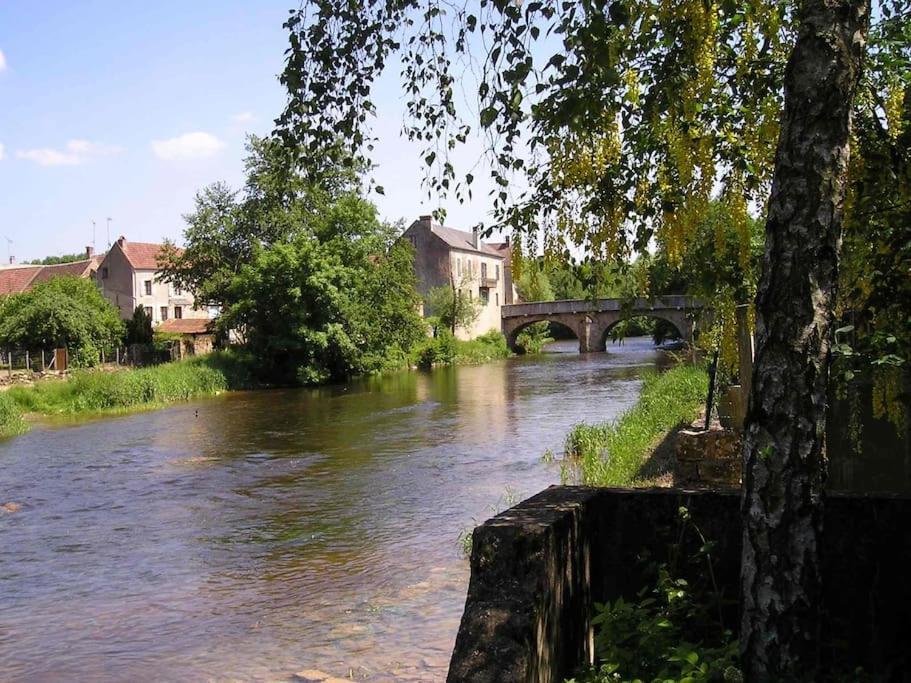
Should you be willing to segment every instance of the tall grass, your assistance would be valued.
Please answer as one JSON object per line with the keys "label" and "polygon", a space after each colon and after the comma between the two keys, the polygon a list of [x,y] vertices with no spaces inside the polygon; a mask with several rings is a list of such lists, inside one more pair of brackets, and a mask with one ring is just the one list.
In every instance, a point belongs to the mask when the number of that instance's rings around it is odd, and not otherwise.
{"label": "tall grass", "polygon": [[27,429],[19,407],[11,396],[5,391],[0,394],[0,438],[6,437],[22,433]]}
{"label": "tall grass", "polygon": [[250,377],[242,362],[228,354],[220,353],[142,369],[111,372],[95,371],[77,371],[65,382],[41,382],[32,386],[11,388],[7,393],[20,411],[54,415],[127,410],[141,407],[167,404],[213,394],[243,385],[245,376]]}
{"label": "tall grass", "polygon": [[564,447],[566,455],[577,457],[583,483],[604,486],[629,486],[635,483],[639,471],[650,453],[671,429],[694,418],[707,393],[708,379],[704,368],[689,366],[680,366],[660,374],[655,372],[645,375],[641,396],[636,404],[613,422],[598,425],[576,424],[567,436]]}

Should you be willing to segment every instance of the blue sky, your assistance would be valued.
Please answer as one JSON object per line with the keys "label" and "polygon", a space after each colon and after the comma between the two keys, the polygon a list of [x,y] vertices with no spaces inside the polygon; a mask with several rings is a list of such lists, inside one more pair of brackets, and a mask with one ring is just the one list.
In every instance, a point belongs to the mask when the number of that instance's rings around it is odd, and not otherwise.
{"label": "blue sky", "polygon": [[[179,240],[183,225],[182,214],[192,210],[195,192],[220,179],[238,187],[242,181],[243,140],[247,132],[266,134],[283,106],[284,94],[277,81],[287,41],[282,24],[293,2],[204,0],[152,3],[99,1],[35,3],[28,0],[0,1],[0,257],[6,263],[8,237],[18,261],[81,250],[92,241],[92,219],[97,223],[96,243],[99,250],[107,245],[106,218],[111,217],[111,240],[122,234],[135,241],[158,241],[167,236]],[[375,180],[386,189],[385,197],[373,196],[384,219],[410,219],[437,207],[421,187],[420,149],[399,137],[403,108],[396,74],[390,74],[379,82]],[[452,198],[442,203],[449,213],[448,224],[466,228],[485,217],[489,207],[483,182],[477,184],[474,203],[459,206]],[[478,149],[467,149],[461,159],[473,158]]]}

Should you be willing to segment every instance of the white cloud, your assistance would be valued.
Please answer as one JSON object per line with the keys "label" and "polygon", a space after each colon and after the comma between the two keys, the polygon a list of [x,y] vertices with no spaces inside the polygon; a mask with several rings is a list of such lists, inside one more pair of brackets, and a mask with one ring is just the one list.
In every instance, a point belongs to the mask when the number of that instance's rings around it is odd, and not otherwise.
{"label": "white cloud", "polygon": [[252,112],[247,111],[234,114],[231,118],[232,122],[236,124],[246,124],[255,122],[257,118]]}
{"label": "white cloud", "polygon": [[7,63],[6,58],[2,50],[0,50],[0,72],[1,72],[7,69]]}
{"label": "white cloud", "polygon": [[78,139],[74,139],[67,142],[63,149],[45,148],[37,148],[17,151],[17,158],[28,160],[44,166],[79,165],[94,158],[117,155],[124,151],[122,147]]}
{"label": "white cloud", "polygon": [[210,133],[196,131],[184,134],[170,139],[153,141],[152,148],[155,155],[161,159],[170,161],[178,160],[202,159],[211,157],[218,153],[226,144]]}

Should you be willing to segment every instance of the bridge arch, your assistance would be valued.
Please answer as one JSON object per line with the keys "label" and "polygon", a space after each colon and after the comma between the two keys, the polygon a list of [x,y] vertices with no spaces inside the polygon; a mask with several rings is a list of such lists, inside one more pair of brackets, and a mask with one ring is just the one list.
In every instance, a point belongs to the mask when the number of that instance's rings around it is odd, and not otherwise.
{"label": "bridge arch", "polygon": [[646,312],[635,312],[633,315],[622,317],[606,325],[601,333],[599,344],[600,350],[606,350],[612,341],[612,336],[618,325],[634,318],[646,318],[657,323],[662,323],[670,328],[675,336],[666,338],[692,341],[690,331],[693,323],[684,316],[670,314]]}
{"label": "bridge arch", "polygon": [[515,325],[510,327],[510,331],[504,331],[508,346],[514,353],[522,353],[523,349],[518,344],[518,338],[520,334],[534,324],[545,322],[557,326],[568,331],[576,340],[580,339],[578,325],[576,320],[567,320],[562,316],[534,316],[527,319],[523,319]]}

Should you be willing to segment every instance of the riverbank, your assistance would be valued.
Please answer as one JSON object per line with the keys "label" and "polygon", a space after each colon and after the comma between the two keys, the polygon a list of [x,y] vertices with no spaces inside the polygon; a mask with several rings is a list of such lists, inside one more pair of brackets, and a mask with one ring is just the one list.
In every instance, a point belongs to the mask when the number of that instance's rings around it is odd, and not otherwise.
{"label": "riverbank", "polygon": [[[242,352],[231,350],[145,368],[113,371],[92,370],[76,371],[64,381],[40,381],[28,386],[15,386],[0,394],[0,438],[18,435],[28,430],[26,415],[65,416],[96,414],[115,414],[143,409],[151,409],[229,391],[271,386],[256,382],[255,359]],[[449,335],[428,339],[417,346],[401,366],[391,367],[391,371],[449,365],[475,365],[509,357],[511,353],[502,334],[492,332],[470,341],[458,340]]]}
{"label": "riverbank", "polygon": [[708,378],[705,369],[698,366],[681,365],[662,373],[652,372],[645,375],[641,394],[636,404],[613,422],[598,424],[581,423],[574,426],[566,438],[564,450],[566,456],[574,459],[581,483],[600,486],[626,487],[640,484],[649,479],[649,475],[643,471],[648,461],[673,429],[694,419],[700,407],[704,404],[708,387]]}

